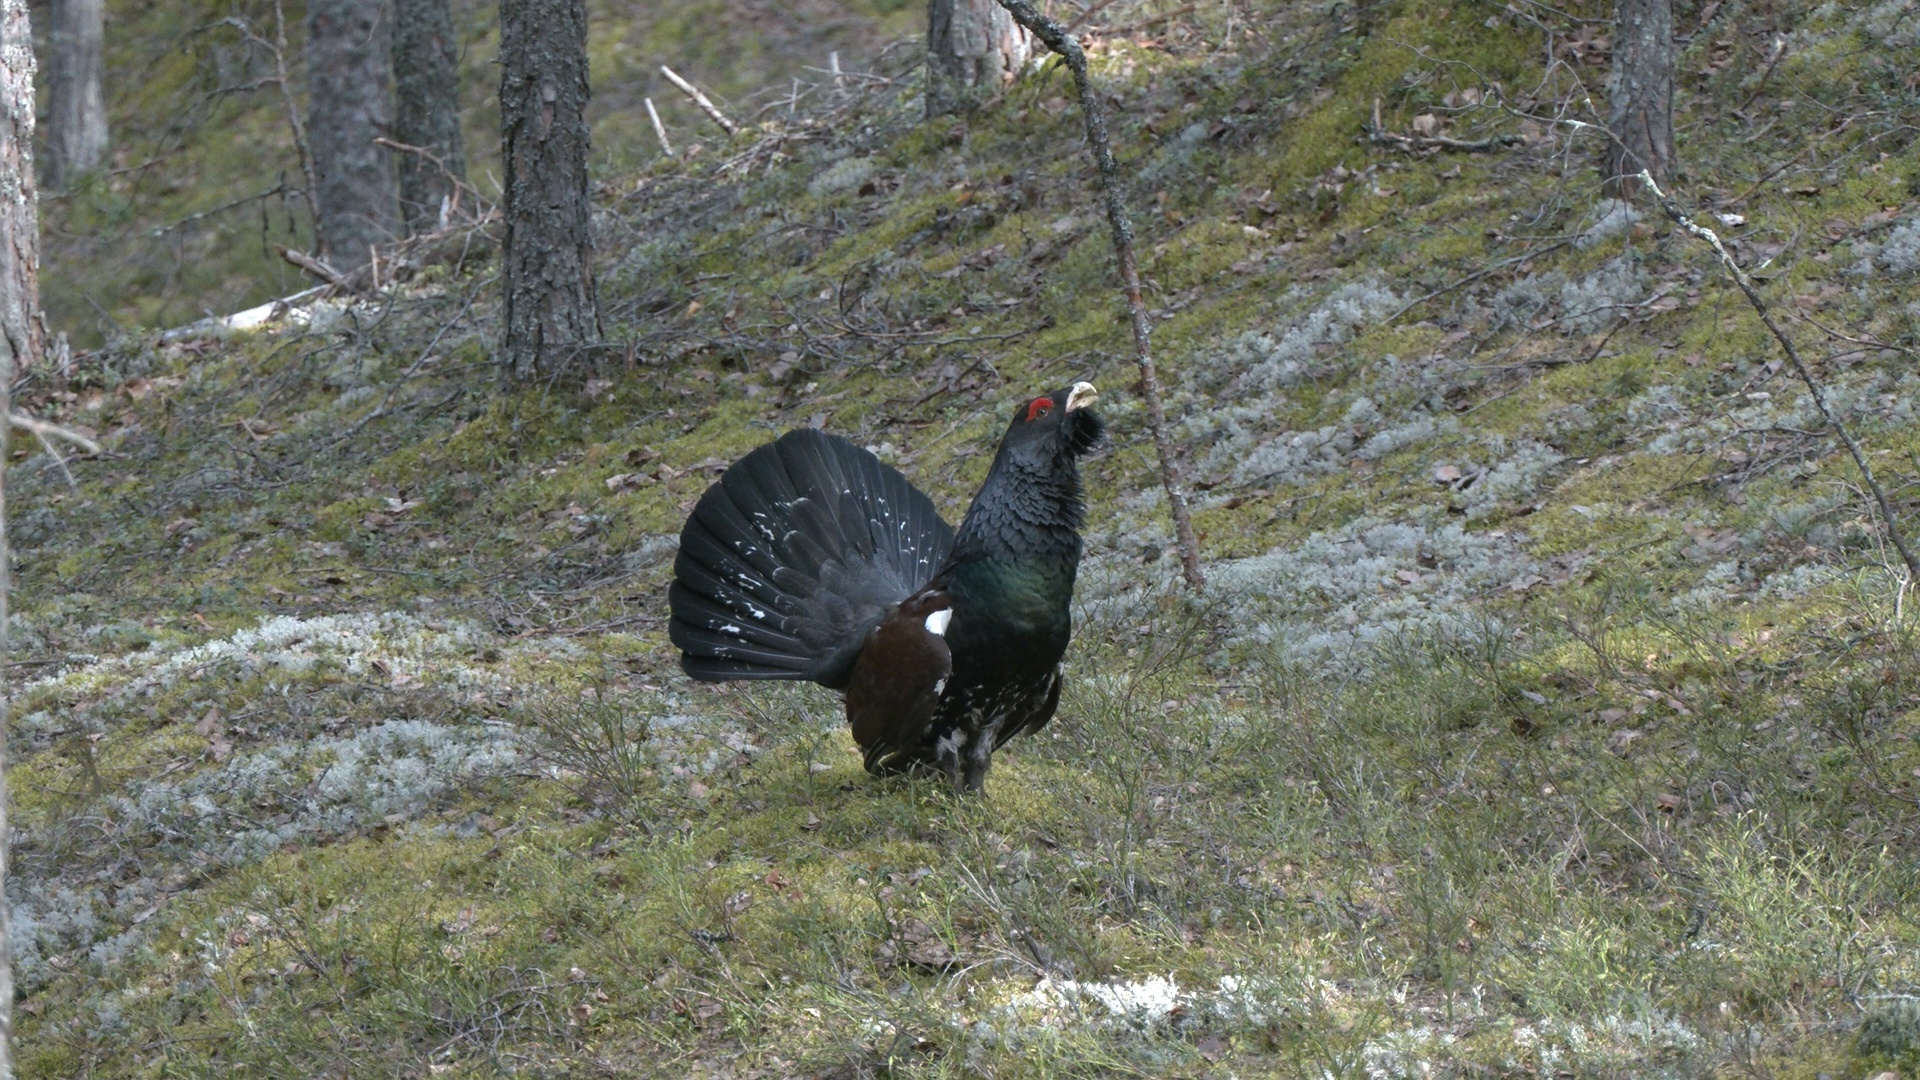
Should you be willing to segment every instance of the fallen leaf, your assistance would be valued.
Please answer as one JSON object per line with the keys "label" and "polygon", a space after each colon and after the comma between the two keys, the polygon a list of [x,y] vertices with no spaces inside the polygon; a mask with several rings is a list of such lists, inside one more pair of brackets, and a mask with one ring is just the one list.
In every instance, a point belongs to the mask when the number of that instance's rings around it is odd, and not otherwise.
{"label": "fallen leaf", "polygon": [[1216,1062],[1228,1052],[1230,1045],[1226,1038],[1216,1033],[1207,1036],[1198,1043],[1196,1048],[1203,1058],[1211,1062]]}

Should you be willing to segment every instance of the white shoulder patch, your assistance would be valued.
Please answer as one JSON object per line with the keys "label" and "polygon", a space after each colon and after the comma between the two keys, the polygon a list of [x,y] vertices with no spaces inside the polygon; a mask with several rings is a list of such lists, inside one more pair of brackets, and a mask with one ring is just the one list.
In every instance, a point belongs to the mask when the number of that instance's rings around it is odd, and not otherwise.
{"label": "white shoulder patch", "polygon": [[927,631],[935,635],[944,637],[952,616],[951,608],[934,611],[926,617],[925,624]]}

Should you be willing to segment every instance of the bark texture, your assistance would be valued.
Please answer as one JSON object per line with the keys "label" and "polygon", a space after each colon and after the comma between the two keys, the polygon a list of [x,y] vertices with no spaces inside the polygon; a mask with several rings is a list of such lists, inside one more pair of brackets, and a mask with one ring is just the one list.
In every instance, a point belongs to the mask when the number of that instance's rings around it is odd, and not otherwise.
{"label": "bark texture", "polygon": [[391,153],[375,144],[374,138],[390,134],[391,116],[388,21],[383,0],[310,0],[307,14],[309,91],[308,135],[317,185],[317,236],[322,254],[339,270],[346,271],[369,262],[370,245],[392,241],[399,233],[397,190]]}
{"label": "bark texture", "polygon": [[52,0],[48,44],[49,129],[47,133],[48,175],[51,184],[63,186],[100,165],[108,151],[109,137],[103,87],[104,0]]}
{"label": "bark texture", "polygon": [[[6,363],[0,372],[18,374],[39,357],[42,346],[38,298],[37,198],[32,147],[35,127],[34,62],[27,0],[0,0],[0,359]],[[12,1000],[0,994],[0,1003]]]}
{"label": "bark texture", "polygon": [[506,174],[504,255],[505,325],[503,360],[507,379],[521,381],[590,370],[592,351],[601,339],[592,268],[588,176],[589,129],[583,115],[589,98],[585,0],[501,0],[501,103]]}
{"label": "bark texture", "polygon": [[929,0],[926,115],[930,118],[960,110],[995,92],[1016,77],[1033,53],[1032,35],[993,0]]}
{"label": "bark texture", "polygon": [[1609,141],[1604,165],[1607,194],[1624,199],[1643,187],[1634,177],[1644,169],[1662,186],[1672,182],[1675,158],[1672,111],[1676,60],[1671,0],[1617,0],[1611,77],[1609,81]]}
{"label": "bark texture", "polygon": [[[37,210],[32,153],[35,119],[34,58],[27,0],[0,0],[0,349],[5,349],[6,374],[18,373],[39,356]],[[7,686],[9,556],[5,530],[4,453],[0,453],[0,1080],[11,1080],[14,1075],[12,1051],[14,987],[10,946],[10,902],[6,899],[11,837],[6,772],[8,761],[9,700]],[[0,451],[10,431],[10,378],[0,378]]]}
{"label": "bark texture", "polygon": [[423,152],[401,152],[398,162],[400,202],[408,233],[417,234],[440,228],[457,201],[459,185],[465,175],[457,76],[457,47],[448,0],[394,0],[392,65],[395,79],[394,140]]}

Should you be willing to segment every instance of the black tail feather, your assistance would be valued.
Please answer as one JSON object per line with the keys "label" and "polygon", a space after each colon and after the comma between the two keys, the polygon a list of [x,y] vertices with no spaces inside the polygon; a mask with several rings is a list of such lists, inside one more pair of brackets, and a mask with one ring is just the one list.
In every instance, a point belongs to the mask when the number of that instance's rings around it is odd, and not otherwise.
{"label": "black tail feather", "polygon": [[862,640],[883,612],[926,583],[947,558],[954,533],[928,499],[895,470],[846,440],[805,428],[751,452],[734,465],[701,498],[683,531],[670,597],[670,638],[683,652],[683,669],[698,679],[810,679],[832,687],[842,686]]}

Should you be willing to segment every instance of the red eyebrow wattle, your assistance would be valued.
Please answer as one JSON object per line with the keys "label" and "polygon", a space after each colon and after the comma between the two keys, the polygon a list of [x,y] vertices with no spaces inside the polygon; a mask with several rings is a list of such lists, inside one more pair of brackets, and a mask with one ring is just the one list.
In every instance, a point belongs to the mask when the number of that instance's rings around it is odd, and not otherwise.
{"label": "red eyebrow wattle", "polygon": [[1030,422],[1037,419],[1042,409],[1051,409],[1054,403],[1050,397],[1041,397],[1030,403],[1026,419]]}

